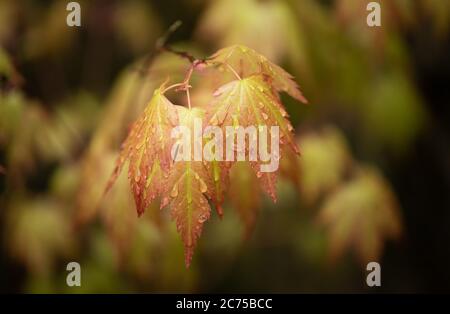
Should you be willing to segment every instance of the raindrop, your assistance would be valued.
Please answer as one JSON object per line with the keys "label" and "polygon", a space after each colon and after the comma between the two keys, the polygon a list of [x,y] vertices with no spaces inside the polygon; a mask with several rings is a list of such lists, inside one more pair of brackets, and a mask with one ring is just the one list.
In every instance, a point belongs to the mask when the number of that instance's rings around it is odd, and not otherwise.
{"label": "raindrop", "polygon": [[200,189],[201,193],[205,193],[207,190],[207,186],[203,180],[199,180],[200,184]]}
{"label": "raindrop", "polygon": [[176,184],[172,189],[170,195],[172,197],[176,197],[178,194],[178,184]]}
{"label": "raindrop", "polygon": [[204,223],[208,218],[208,215],[206,214],[201,214],[198,219],[199,224],[200,223]]}
{"label": "raindrop", "polygon": [[142,141],[138,142],[138,144],[136,144],[135,148],[136,150],[140,150],[142,147],[144,143],[145,142]]}

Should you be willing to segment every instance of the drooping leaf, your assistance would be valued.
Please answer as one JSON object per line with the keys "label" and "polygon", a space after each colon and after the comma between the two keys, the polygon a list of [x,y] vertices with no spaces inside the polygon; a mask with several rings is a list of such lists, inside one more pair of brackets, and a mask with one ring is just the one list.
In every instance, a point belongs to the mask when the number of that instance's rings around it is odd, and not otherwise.
{"label": "drooping leaf", "polygon": [[[281,145],[288,144],[294,152],[299,152],[292,134],[293,128],[288,119],[286,111],[277,96],[272,89],[270,77],[258,74],[242,79],[233,81],[219,88],[214,94],[215,97],[209,105],[209,111],[207,120],[210,125],[215,125],[225,128],[224,133],[227,136],[235,136],[232,134],[227,134],[226,127],[244,128],[251,127],[255,127],[256,132],[252,135],[263,134],[259,131],[264,127],[267,127],[267,141],[273,142],[273,134],[269,135],[271,126],[278,126],[280,131],[279,134],[279,140]],[[275,186],[276,180],[276,171],[272,172],[261,172],[259,167],[265,163],[261,161],[251,161],[251,164],[262,184],[265,191],[275,200],[276,198]],[[271,158],[280,158],[279,152]],[[248,134],[246,141],[255,140],[255,138],[250,139]],[[248,147],[245,152],[248,153]]]}
{"label": "drooping leaf", "polygon": [[[195,245],[202,232],[203,224],[210,216],[209,199],[214,203],[219,215],[223,215],[221,206],[224,201],[224,196],[229,184],[229,171],[233,163],[221,158],[210,160],[199,160],[195,155],[195,146],[198,139],[194,134],[199,130],[195,127],[197,120],[209,126],[219,126],[225,132],[220,139],[223,148],[227,148],[227,128],[250,127],[254,128],[251,140],[258,136],[257,149],[269,156],[269,160],[252,159],[248,164],[255,174],[251,173],[252,177],[258,178],[263,189],[276,201],[275,187],[280,156],[279,150],[275,149],[277,134],[272,132],[272,127],[280,131],[280,144],[298,154],[298,149],[292,135],[293,128],[289,121],[278,94],[278,90],[286,91],[298,99],[306,101],[301,94],[291,76],[254,52],[250,57],[259,59],[259,68],[246,78],[243,70],[239,69],[241,76],[231,69],[231,75],[239,79],[229,82],[230,72],[224,73],[224,77],[217,82],[209,81],[203,93],[197,94],[195,98],[186,97],[186,104],[189,108],[173,105],[164,95],[164,85],[156,91],[151,101],[139,119],[134,123],[124,144],[114,172],[109,183],[108,188],[113,184],[125,162],[129,160],[129,178],[138,211],[140,215],[156,196],[161,196],[161,208],[169,205],[172,219],[175,220],[177,230],[181,235],[184,245],[186,266],[190,265]],[[255,206],[243,206],[242,216],[248,231],[254,223],[256,210]],[[225,63],[209,59],[200,63],[207,65],[203,69],[203,82],[215,69],[214,65],[225,66]],[[174,128],[181,130],[188,130],[190,146],[185,148],[185,138],[176,140],[172,139]],[[207,106],[191,108],[192,100],[210,99]],[[209,143],[213,138],[201,133],[200,138],[203,154],[207,151],[204,141]],[[276,168],[266,173],[261,167],[273,166],[274,159]],[[216,83],[222,84],[211,97],[211,91]],[[180,89],[192,87],[187,83],[183,82]],[[250,143],[250,136],[242,140]],[[251,66],[245,66],[246,70],[251,70]],[[184,156],[178,161],[178,156]],[[239,65],[245,64],[240,60]],[[232,149],[236,152],[235,144]]]}
{"label": "drooping leaf", "polygon": [[225,194],[227,190],[229,183],[229,170],[230,164],[225,161],[212,160],[212,161],[205,164],[208,174],[211,179],[213,186],[211,190],[208,194],[213,202],[216,208],[217,213],[221,217],[223,216],[223,212],[222,205],[225,199]]}
{"label": "drooping leaf", "polygon": [[[209,219],[211,210],[206,195],[211,195],[214,185],[208,171],[203,161],[194,161],[194,149],[191,149],[188,160],[177,160],[175,155],[175,160],[165,187],[161,206],[163,207],[169,204],[172,219],[175,220],[177,230],[180,234],[184,243],[185,251],[185,260],[186,266],[190,265],[196,243],[201,234],[203,223]],[[195,119],[203,119],[204,115],[204,111],[199,108],[188,109],[184,107],[177,107],[178,113],[179,125],[187,128],[193,133]],[[194,136],[189,139],[193,148],[194,141]],[[174,145],[184,145],[182,139]],[[188,148],[183,146],[183,150]],[[182,151],[178,149],[178,154]]]}
{"label": "drooping leaf", "polygon": [[304,103],[308,103],[306,99],[302,94],[297,84],[289,73],[277,65],[271,62],[265,57],[252,49],[241,45],[236,45],[221,49],[209,58],[207,60],[207,64],[219,66],[229,66],[235,70],[243,78],[260,73],[268,76],[272,79],[271,84],[277,91],[284,91],[294,98]]}
{"label": "drooping leaf", "polygon": [[[217,139],[215,137],[212,132],[211,134],[204,134],[204,143],[213,142],[215,145],[209,147],[210,150],[208,152],[213,159],[205,162],[205,166],[207,170],[209,176],[213,185],[208,194],[215,206],[218,214],[222,219],[223,213],[222,205],[225,199],[225,194],[229,185],[229,174],[230,168],[232,164],[222,158],[217,158],[216,152],[219,148],[218,145],[224,146],[223,136]],[[205,144],[205,151],[209,149],[207,147]]]}
{"label": "drooping leaf", "polygon": [[173,127],[177,125],[177,116],[175,107],[163,94],[164,85],[155,91],[153,97],[143,113],[133,125],[127,137],[122,146],[121,152],[115,169],[111,178],[108,184],[108,188],[113,184],[124,165],[125,161],[129,160],[128,174],[135,201],[138,214],[141,215],[149,204],[161,193],[163,185],[163,177],[170,167],[171,163],[170,151],[172,146],[172,142],[170,134]]}
{"label": "drooping leaf", "polygon": [[[77,223],[85,223],[94,218],[99,208],[98,204],[104,192],[104,188],[114,167],[109,168],[105,167],[110,155],[117,153],[120,142],[129,131],[129,125],[142,113],[152,96],[153,92],[168,75],[173,79],[182,80],[185,68],[184,60],[176,56],[168,54],[162,54],[149,61],[139,60],[123,72],[116,81],[106,101],[105,107],[101,114],[101,118],[83,157],[80,182],[77,194]],[[96,176],[91,175],[95,172]]]}

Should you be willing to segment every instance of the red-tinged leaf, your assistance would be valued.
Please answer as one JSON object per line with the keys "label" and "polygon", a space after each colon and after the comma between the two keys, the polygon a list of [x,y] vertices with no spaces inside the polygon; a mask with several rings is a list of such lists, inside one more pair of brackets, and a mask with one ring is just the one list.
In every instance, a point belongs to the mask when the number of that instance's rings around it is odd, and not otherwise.
{"label": "red-tinged leaf", "polygon": [[225,199],[225,195],[227,188],[229,184],[229,170],[230,164],[224,161],[214,160],[205,164],[209,175],[213,184],[212,190],[208,192],[208,196],[210,197],[214,204],[217,212],[221,219],[223,216],[223,210],[222,205]]}
{"label": "red-tinged leaf", "polygon": [[169,169],[172,163],[170,152],[173,142],[170,135],[171,130],[177,123],[177,116],[175,107],[163,94],[164,85],[155,91],[153,97],[143,113],[133,125],[127,137],[122,146],[121,152],[115,169],[111,178],[108,184],[107,191],[116,179],[126,161],[129,160],[128,174],[137,209],[140,216],[149,205],[162,191],[164,175]]}
{"label": "red-tinged leaf", "polygon": [[[195,245],[202,232],[203,223],[209,219],[211,210],[206,196],[212,193],[214,185],[210,177],[208,170],[202,161],[194,161],[193,149],[191,149],[190,156],[190,160],[181,160],[177,161],[176,156],[174,156],[175,161],[171,170],[169,176],[161,206],[163,207],[169,204],[172,218],[176,222],[177,230],[180,234],[184,243],[185,249],[185,261],[187,268],[190,265],[192,258]],[[177,107],[179,116],[179,125],[187,127],[193,133],[193,127],[195,119],[203,119],[204,111],[198,108],[188,109],[184,107]],[[184,145],[180,141],[174,145]],[[183,146],[183,150],[187,148]],[[191,138],[193,143],[193,136]]]}
{"label": "red-tinged leaf", "polygon": [[[210,197],[214,204],[217,212],[221,219],[223,216],[223,212],[222,205],[224,201],[226,191],[229,184],[229,172],[231,165],[231,163],[223,160],[223,158],[219,158],[216,154],[216,150],[218,150],[220,145],[223,149],[225,143],[223,140],[223,136],[216,138],[217,135],[213,135],[213,133],[204,135],[204,139],[206,144],[204,146],[205,153],[207,153],[212,157],[210,161],[206,161],[205,164],[209,175],[213,184],[212,189],[208,192],[208,196]],[[214,145],[209,145],[208,143],[212,143]]]}
{"label": "red-tinged leaf", "polygon": [[[215,93],[215,97],[211,102],[207,120],[210,125],[217,125],[225,128],[224,133],[226,135],[226,127],[232,126],[236,128],[241,127],[246,128],[252,126],[256,128],[256,132],[261,136],[260,129],[266,126],[267,134],[267,141],[272,142],[270,131],[272,126],[278,126],[280,131],[279,136],[280,145],[288,144],[291,149],[297,153],[299,152],[293,135],[293,127],[287,119],[287,114],[276,94],[271,87],[271,79],[263,75],[252,75],[252,76],[239,80],[232,81],[219,88]],[[275,189],[276,179],[276,172],[261,172],[260,167],[266,163],[260,160],[258,161],[251,161],[252,167],[255,171],[257,176],[262,184],[263,188],[274,201],[276,200],[276,193]],[[279,152],[271,158],[280,158]],[[268,142],[264,147],[267,151],[270,146]],[[248,144],[246,150],[246,155],[248,155]],[[249,141],[248,135],[246,141]]]}
{"label": "red-tinged leaf", "polygon": [[265,57],[252,49],[241,45],[235,45],[221,49],[209,58],[207,60],[208,64],[228,67],[228,66],[238,72],[241,77],[247,77],[259,73],[267,75],[271,77],[273,87],[278,91],[284,91],[294,98],[304,103],[308,102],[301,92],[297,84],[293,79],[293,76],[277,65],[271,62]]}

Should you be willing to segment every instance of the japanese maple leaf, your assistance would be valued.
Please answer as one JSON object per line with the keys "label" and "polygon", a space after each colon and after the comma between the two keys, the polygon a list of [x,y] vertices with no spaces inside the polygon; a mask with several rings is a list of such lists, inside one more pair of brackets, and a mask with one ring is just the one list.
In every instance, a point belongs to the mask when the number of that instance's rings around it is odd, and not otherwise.
{"label": "japanese maple leaf", "polygon": [[284,91],[294,98],[304,103],[308,103],[306,99],[302,94],[297,84],[293,79],[293,76],[277,65],[268,60],[267,58],[250,48],[240,45],[235,45],[221,49],[205,61],[210,65],[224,66],[229,67],[238,73],[240,77],[247,77],[257,73],[261,73],[269,76],[272,80],[273,87],[278,91]]}
{"label": "japanese maple leaf", "polygon": [[[203,161],[195,161],[193,151],[195,150],[191,148],[189,160],[177,160],[177,155],[173,156],[175,161],[169,175],[164,193],[165,197],[162,199],[161,208],[169,204],[172,219],[175,220],[177,230],[180,234],[184,243],[185,251],[185,259],[186,267],[190,265],[195,245],[202,232],[203,223],[209,219],[211,209],[206,196],[212,198],[211,194],[213,191],[214,184],[210,177],[210,173]],[[193,126],[196,118],[203,119],[204,115],[204,111],[199,108],[188,109],[184,107],[177,107],[179,118],[179,125],[186,127],[193,133]],[[174,147],[180,143],[176,142]],[[193,135],[191,139],[193,143]],[[181,148],[178,152],[180,154]],[[183,150],[187,148],[183,147]]]}
{"label": "japanese maple leaf", "polygon": [[[222,135],[216,140],[216,135],[210,134],[204,134],[204,142],[214,142],[215,146],[209,149],[209,154],[210,154],[213,159],[204,163],[206,167],[209,175],[212,181],[213,185],[209,193],[209,195],[215,206],[218,214],[222,219],[223,213],[222,205],[224,201],[226,192],[229,184],[229,174],[230,168],[232,164],[230,162],[223,160],[223,156],[219,156],[215,155],[216,151],[218,145],[225,149],[225,142]],[[208,150],[207,146],[205,146],[205,151]],[[205,119],[207,120],[207,116]],[[222,151],[223,154],[223,148]]]}
{"label": "japanese maple leaf", "polygon": [[205,166],[211,179],[213,185],[211,189],[208,194],[213,202],[216,208],[218,214],[222,219],[223,213],[222,205],[225,199],[225,194],[227,190],[229,183],[229,173],[231,164],[225,161],[212,160],[212,161],[206,163]]}
{"label": "japanese maple leaf", "polygon": [[[214,94],[214,98],[209,105],[209,111],[207,121],[212,125],[216,125],[225,128],[228,126],[241,127],[255,126],[258,133],[259,128],[266,126],[269,134],[270,126],[279,126],[280,145],[288,144],[294,152],[298,153],[298,149],[292,132],[293,128],[288,119],[286,111],[280,101],[277,94],[272,88],[272,80],[269,76],[262,74],[256,74],[248,77],[230,82],[219,88]],[[265,163],[259,160],[250,162],[262,184],[265,191],[271,196],[274,201],[276,199],[275,187],[277,172],[260,172],[260,166]],[[267,141],[271,138],[267,135]],[[279,155],[272,158],[280,158]]]}
{"label": "japanese maple leaf", "polygon": [[110,188],[117,178],[125,162],[129,161],[128,175],[138,214],[141,215],[153,200],[161,193],[163,184],[164,177],[168,171],[172,163],[170,151],[173,143],[170,134],[172,129],[177,123],[177,116],[176,107],[163,95],[164,83],[159,89],[155,90],[152,98],[142,114],[132,126],[130,131],[122,146],[119,158],[118,158],[114,172],[107,186],[107,190]]}

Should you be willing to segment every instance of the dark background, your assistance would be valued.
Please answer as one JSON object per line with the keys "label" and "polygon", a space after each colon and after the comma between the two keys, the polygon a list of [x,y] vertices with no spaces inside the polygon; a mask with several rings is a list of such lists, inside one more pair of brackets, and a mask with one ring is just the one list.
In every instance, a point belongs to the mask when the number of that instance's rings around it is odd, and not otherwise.
{"label": "dark background", "polygon": [[[316,206],[305,206],[296,201],[292,187],[286,189],[287,200],[273,206],[265,199],[252,236],[245,241],[232,235],[239,219],[231,213],[220,223],[216,216],[209,222],[195,255],[196,265],[186,271],[179,253],[161,258],[148,278],[140,274],[121,270],[127,259],[105,271],[110,266],[93,267],[91,273],[106,272],[96,277],[97,282],[83,292],[171,291],[243,292],[450,292],[450,286],[450,144],[449,82],[450,78],[450,12],[444,12],[445,27],[436,30],[437,11],[450,11],[448,4],[436,10],[424,10],[422,1],[412,1],[408,13],[409,19],[403,19],[401,14],[383,23],[383,39],[394,37],[405,53],[399,57],[391,57],[387,48],[368,40],[361,44],[358,35],[348,29],[365,19],[365,11],[359,15],[349,14],[341,25],[341,15],[336,13],[339,1],[320,1],[311,6],[319,9],[335,31],[322,33],[314,23],[304,18],[307,5],[294,1],[281,1],[294,16],[295,24],[308,34],[304,50],[312,61],[310,73],[298,67],[295,53],[283,50],[275,61],[294,74],[312,105],[305,110],[288,99],[286,106],[298,130],[314,130],[324,124],[332,124],[341,129],[349,144],[352,156],[360,162],[370,162],[378,167],[390,185],[400,205],[404,229],[402,238],[396,242],[387,241],[381,260],[382,270],[382,287],[374,289],[365,288],[365,271],[350,252],[335,263],[326,263],[325,248],[305,249],[308,245],[303,244],[320,232],[311,227]],[[138,11],[145,7],[155,19],[139,33],[139,26],[123,36],[117,12],[126,9],[132,1],[98,1],[82,2],[82,28],[64,28],[66,11],[52,1],[1,1],[2,5],[12,12],[8,19],[0,22],[3,33],[0,43],[16,68],[17,77],[2,78],[2,96],[17,90],[28,100],[36,102],[46,115],[51,116],[72,96],[83,92],[97,105],[92,110],[93,122],[80,131],[77,144],[70,147],[70,158],[47,158],[38,155],[34,164],[17,173],[10,167],[18,167],[10,158],[10,151],[19,129],[26,129],[28,125],[25,118],[17,120],[17,128],[3,138],[0,147],[0,163],[6,170],[6,175],[0,176],[1,214],[0,290],[4,292],[68,292],[64,286],[65,258],[56,253],[50,270],[34,266],[33,257],[26,253],[15,254],[9,215],[25,200],[25,204],[36,203],[35,199],[51,198],[52,179],[57,171],[68,164],[74,165],[83,160],[114,83],[124,68],[152,51],[154,43],[176,19],[184,23],[169,39],[168,44],[194,51],[194,55],[202,57],[227,44],[223,37],[204,35],[199,29],[209,8],[215,1],[153,1],[146,3],[136,0]],[[371,76],[381,77],[402,62],[401,72],[412,85],[423,109],[424,123],[407,138],[401,138],[402,148],[397,152],[398,144],[364,131],[364,111],[366,106],[359,94],[361,88],[373,98],[378,96]],[[88,230],[74,236],[79,243],[71,258],[102,266],[104,256],[93,262],[91,242],[106,232],[100,219],[94,219]],[[355,95],[342,92],[338,82],[343,78],[335,72],[348,71],[340,57],[347,54],[370,60],[355,71],[364,77],[363,83],[357,74],[349,88]],[[72,198],[66,198],[64,213],[69,226],[76,209],[74,205],[75,189]],[[322,61],[323,55],[327,55],[344,68],[332,67]],[[61,17],[61,24],[47,23],[50,13]],[[50,46],[37,53],[30,53],[34,45]],[[33,30],[40,31],[37,42],[31,42],[30,34]],[[229,21],[236,13],[223,11],[223,19]],[[231,220],[217,235],[212,229]],[[255,34],[255,42],[269,40],[262,34]],[[267,5],[271,0],[260,0],[251,5]],[[162,250],[179,250],[180,245],[169,248],[164,244]],[[367,29],[362,36],[370,39],[372,29]],[[245,10],[246,6],[236,3],[237,10]],[[47,250],[44,245],[38,244],[36,250]],[[316,74],[315,79],[310,79],[305,73]],[[133,47],[129,44],[134,41],[143,42]],[[397,11],[386,5],[383,10]],[[353,100],[359,106],[357,110],[352,105]],[[214,236],[221,236],[215,245]],[[261,27],[268,22],[260,19]],[[58,252],[60,247],[47,249]],[[245,23],[234,27],[246,28]],[[381,129],[386,121],[379,121]],[[310,13],[310,20],[317,17]]]}

